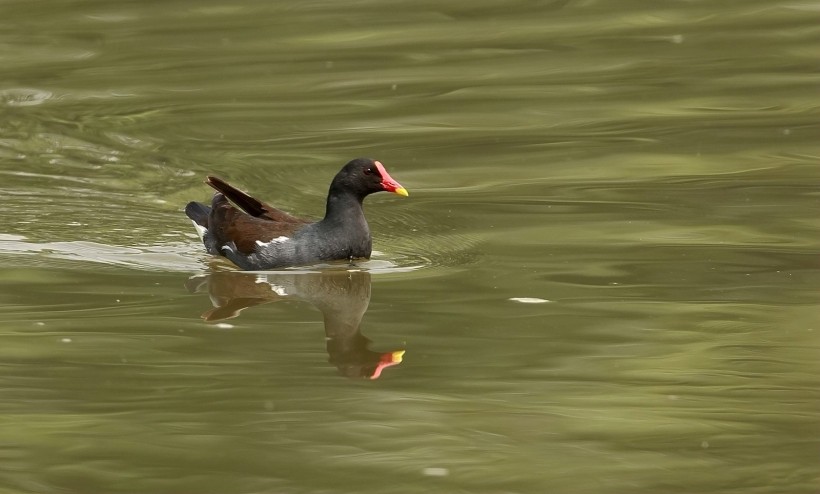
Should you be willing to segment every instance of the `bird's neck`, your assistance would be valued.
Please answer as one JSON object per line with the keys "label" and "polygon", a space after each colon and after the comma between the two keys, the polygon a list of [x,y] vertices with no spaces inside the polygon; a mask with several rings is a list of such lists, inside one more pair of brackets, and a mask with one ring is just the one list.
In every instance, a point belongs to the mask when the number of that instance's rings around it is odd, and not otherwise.
{"label": "bird's neck", "polygon": [[372,241],[368,225],[364,215],[361,198],[354,194],[347,192],[335,193],[328,196],[325,218],[316,224],[316,230],[327,239],[333,240],[328,248],[331,252],[327,253],[323,258],[332,259],[355,258],[369,258],[372,251]]}
{"label": "bird's neck", "polygon": [[363,199],[353,194],[343,192],[335,194],[332,193],[328,195],[326,207],[326,212],[323,221],[324,223],[333,225],[338,224],[362,224],[366,227],[366,223],[364,216],[362,203]]}

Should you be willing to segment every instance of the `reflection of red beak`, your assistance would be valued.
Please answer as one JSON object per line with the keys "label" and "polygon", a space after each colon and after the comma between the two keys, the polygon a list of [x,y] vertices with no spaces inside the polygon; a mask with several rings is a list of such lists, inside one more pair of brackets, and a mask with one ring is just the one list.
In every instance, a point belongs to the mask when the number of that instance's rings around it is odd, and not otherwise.
{"label": "reflection of red beak", "polygon": [[396,365],[402,362],[403,356],[405,352],[404,350],[400,350],[383,354],[374,372],[370,377],[370,379],[375,379],[379,378],[383,370],[388,367]]}
{"label": "reflection of red beak", "polygon": [[381,162],[375,160],[375,164],[382,178],[381,185],[385,191],[391,192],[405,197],[409,195],[406,189],[399,183],[391,177],[384,167]]}

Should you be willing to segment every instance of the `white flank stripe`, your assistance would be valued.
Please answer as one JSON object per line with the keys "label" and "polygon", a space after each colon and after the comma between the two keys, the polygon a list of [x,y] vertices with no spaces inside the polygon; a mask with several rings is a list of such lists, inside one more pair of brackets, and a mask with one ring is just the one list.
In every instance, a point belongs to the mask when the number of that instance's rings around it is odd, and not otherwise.
{"label": "white flank stripe", "polygon": [[263,247],[268,246],[272,244],[278,243],[282,243],[287,241],[290,240],[289,237],[284,236],[280,236],[271,240],[268,242],[264,242],[257,240],[256,243],[258,246]]}

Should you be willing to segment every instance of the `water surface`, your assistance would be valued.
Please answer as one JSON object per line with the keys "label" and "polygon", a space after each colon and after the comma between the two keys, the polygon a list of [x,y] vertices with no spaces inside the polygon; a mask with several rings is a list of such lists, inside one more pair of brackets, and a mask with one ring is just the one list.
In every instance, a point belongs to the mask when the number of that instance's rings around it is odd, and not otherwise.
{"label": "water surface", "polygon": [[[4,2],[0,40],[0,187],[5,207],[0,226],[0,493],[348,492],[816,493],[820,411],[817,312],[820,184],[816,61],[820,21],[816,5],[803,2],[488,2],[423,4],[415,2],[179,2]],[[406,199],[382,193],[368,198],[366,207],[377,253],[366,263],[249,275],[208,259],[181,208],[186,202],[210,197],[203,176],[214,173],[287,210],[309,216],[321,215],[328,183],[344,162],[359,155],[378,158],[411,193]]]}

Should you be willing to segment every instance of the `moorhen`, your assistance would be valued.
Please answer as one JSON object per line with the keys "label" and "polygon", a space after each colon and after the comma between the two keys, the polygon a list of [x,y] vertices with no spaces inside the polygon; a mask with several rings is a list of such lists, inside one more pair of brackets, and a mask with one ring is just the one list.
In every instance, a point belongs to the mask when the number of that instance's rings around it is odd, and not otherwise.
{"label": "moorhen", "polygon": [[371,257],[372,240],[362,207],[363,198],[372,193],[386,191],[407,197],[407,190],[391,177],[380,161],[359,157],[347,163],[334,178],[330,186],[324,219],[316,222],[296,217],[260,201],[214,176],[208,176],[205,182],[216,190],[210,207],[198,202],[189,202],[185,208],[185,213],[193,222],[209,254],[225,257],[241,268],[247,270],[263,270],[309,264],[323,261],[348,260]]}

